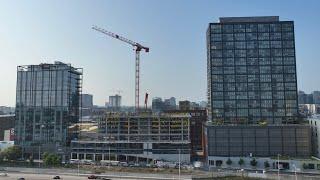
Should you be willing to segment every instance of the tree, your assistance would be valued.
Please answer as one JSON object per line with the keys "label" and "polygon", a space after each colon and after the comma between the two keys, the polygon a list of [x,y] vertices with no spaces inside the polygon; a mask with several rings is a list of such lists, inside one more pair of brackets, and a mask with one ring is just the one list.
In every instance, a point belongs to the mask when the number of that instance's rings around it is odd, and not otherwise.
{"label": "tree", "polygon": [[240,166],[244,165],[245,162],[244,161],[241,157],[238,162],[238,163]]}
{"label": "tree", "polygon": [[264,166],[266,169],[270,167],[270,165],[268,161],[265,161],[264,164]]}
{"label": "tree", "polygon": [[308,169],[310,167],[305,163],[303,163],[302,167],[303,165],[303,169]]}
{"label": "tree", "polygon": [[48,166],[56,166],[60,165],[61,161],[59,157],[60,156],[58,156],[55,154],[44,153],[43,158],[44,164]]}
{"label": "tree", "polygon": [[254,157],[250,162],[251,166],[256,167],[258,163]]}
{"label": "tree", "polygon": [[33,156],[30,156],[29,161],[30,166],[33,166],[34,165],[34,161]]}
{"label": "tree", "polygon": [[9,160],[14,160],[12,161],[18,160],[21,156],[22,151],[20,147],[16,146],[13,146],[9,147],[3,150],[1,154],[2,154],[3,158]]}
{"label": "tree", "polygon": [[230,166],[232,163],[232,161],[229,157],[228,160],[227,159],[226,164]]}

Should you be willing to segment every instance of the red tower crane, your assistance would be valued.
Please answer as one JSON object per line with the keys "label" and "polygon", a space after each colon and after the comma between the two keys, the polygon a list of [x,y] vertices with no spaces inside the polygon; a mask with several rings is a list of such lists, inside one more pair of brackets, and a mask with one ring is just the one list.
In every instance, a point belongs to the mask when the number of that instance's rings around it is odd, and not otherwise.
{"label": "red tower crane", "polygon": [[129,44],[132,45],[135,51],[135,111],[138,112],[139,110],[139,94],[140,76],[140,51],[144,50],[145,52],[149,52],[149,48],[141,45],[141,44],[138,43],[123,37],[119,35],[108,31],[102,28],[96,27],[98,26],[93,26],[92,29],[112,37]]}

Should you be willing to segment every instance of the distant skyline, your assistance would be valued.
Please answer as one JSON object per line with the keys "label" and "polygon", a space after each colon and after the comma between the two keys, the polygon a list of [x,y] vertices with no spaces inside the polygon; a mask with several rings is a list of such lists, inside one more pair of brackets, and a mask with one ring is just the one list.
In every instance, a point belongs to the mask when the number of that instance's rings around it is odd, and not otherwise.
{"label": "distant skyline", "polygon": [[320,1],[314,0],[301,1],[297,0],[273,0],[263,1],[241,0],[237,1],[227,0],[222,1],[214,0],[188,1],[176,0],[149,1],[145,0],[116,0],[100,1],[96,0],[42,1],[38,0],[24,1],[0,1],[0,80],[1,84],[0,93],[0,105],[15,106],[16,66],[21,65],[60,62],[70,63],[75,67],[80,67],[84,69],[83,93],[93,94],[94,104],[103,105],[108,100],[108,96],[113,95],[121,91],[123,105],[134,105],[134,52],[130,46],[95,31],[91,29],[92,25],[96,25],[150,47],[150,53],[141,53],[141,87],[140,102],[143,102],[144,94],[148,92],[150,105],[152,97],[159,97],[166,98],[175,97],[179,100],[201,101],[206,100],[207,85],[206,32],[209,23],[218,21],[219,17],[260,16],[279,16],[281,20],[293,20],[295,24],[295,31],[297,66],[298,88],[308,93],[320,89],[319,77],[320,57],[319,45],[320,37],[319,11]]}

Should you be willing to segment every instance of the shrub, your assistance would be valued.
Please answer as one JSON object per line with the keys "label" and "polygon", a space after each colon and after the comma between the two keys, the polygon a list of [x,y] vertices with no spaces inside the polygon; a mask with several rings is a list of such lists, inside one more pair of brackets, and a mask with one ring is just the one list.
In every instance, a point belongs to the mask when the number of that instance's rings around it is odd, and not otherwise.
{"label": "shrub", "polygon": [[244,165],[245,162],[244,161],[241,157],[238,162],[238,163],[240,166]]}
{"label": "shrub", "polygon": [[251,166],[256,167],[258,163],[254,157],[250,162]]}
{"label": "shrub", "polygon": [[229,157],[228,160],[226,162],[227,165],[231,165],[232,163],[232,161]]}
{"label": "shrub", "polygon": [[267,161],[264,162],[264,167],[267,168],[271,167],[270,166],[269,162]]}

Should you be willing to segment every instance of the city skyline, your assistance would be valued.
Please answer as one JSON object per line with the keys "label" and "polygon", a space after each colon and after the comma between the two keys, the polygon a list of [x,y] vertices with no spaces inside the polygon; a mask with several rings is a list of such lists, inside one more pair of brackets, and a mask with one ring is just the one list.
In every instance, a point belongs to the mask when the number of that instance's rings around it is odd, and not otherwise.
{"label": "city skyline", "polygon": [[[97,33],[90,29],[92,25],[97,25],[141,43],[145,44],[150,47],[150,54],[142,54],[141,61],[141,86],[140,101],[143,102],[143,93],[148,92],[150,96],[149,100],[155,97],[175,97],[179,100],[201,101],[206,99],[206,57],[205,34],[209,22],[218,21],[218,17],[231,16],[254,16],[275,15],[280,16],[282,20],[295,20],[298,89],[308,93],[312,91],[320,89],[317,83],[317,64],[315,60],[317,47],[316,43],[319,38],[316,33],[320,27],[312,22],[316,22],[319,12],[315,10],[320,3],[316,1],[300,2],[296,1],[276,1],[260,2],[242,1],[233,6],[234,2],[203,1],[195,5],[191,2],[171,1],[152,2],[144,1],[107,1],[103,2],[75,1],[62,2],[54,1],[48,2],[34,1],[27,3],[15,1],[15,2],[0,2],[0,58],[4,64],[0,67],[2,87],[0,93],[0,105],[15,106],[16,68],[20,65],[46,63],[61,61],[84,69],[84,77],[83,92],[93,94],[94,104],[103,105],[109,95],[115,94],[114,89],[122,89],[123,105],[134,105],[134,52],[128,46]],[[290,9],[283,8],[289,2],[291,3]],[[157,15],[164,11],[167,13],[162,16]],[[265,6],[263,10],[256,7]],[[302,5],[306,10],[300,10]],[[229,8],[227,12],[222,9]]]}

